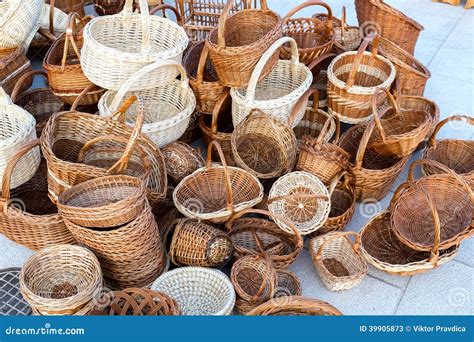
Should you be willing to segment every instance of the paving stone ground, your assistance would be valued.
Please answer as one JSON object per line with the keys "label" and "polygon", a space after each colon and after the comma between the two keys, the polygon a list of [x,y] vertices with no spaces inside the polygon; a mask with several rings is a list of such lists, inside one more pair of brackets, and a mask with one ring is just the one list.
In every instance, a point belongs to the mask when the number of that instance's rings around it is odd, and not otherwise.
{"label": "paving stone ground", "polygon": [[[305,296],[326,300],[348,315],[381,315],[386,314],[415,315],[421,314],[434,315],[446,314],[451,315],[468,315],[473,314],[474,239],[462,243],[461,250],[455,260],[429,273],[408,277],[392,276],[370,267],[369,276],[357,287],[351,290],[337,293],[326,290],[320,281],[307,250],[302,253],[291,269],[300,278]],[[431,70],[432,76],[427,85],[425,96],[435,101],[441,109],[441,119],[457,114],[474,116],[474,9],[469,10],[427,0],[385,0],[389,3],[415,19],[425,26],[425,30],[421,33],[414,55]],[[0,268],[21,266],[32,252],[0,235]],[[373,213],[385,209],[397,185],[406,180],[406,170],[398,179],[390,194],[376,206],[358,205],[354,217],[347,230],[359,231],[370,217],[367,213]],[[354,4],[353,0],[328,0],[336,16],[340,16],[343,4],[347,7],[348,24],[357,24]],[[439,133],[440,138],[456,137],[466,139],[474,139],[474,128],[470,127],[459,128],[448,126]],[[269,7],[283,15],[300,0],[268,0]],[[315,10],[307,9],[302,14],[313,14]],[[421,157],[419,152],[412,160]],[[42,64],[37,60],[35,65]]]}

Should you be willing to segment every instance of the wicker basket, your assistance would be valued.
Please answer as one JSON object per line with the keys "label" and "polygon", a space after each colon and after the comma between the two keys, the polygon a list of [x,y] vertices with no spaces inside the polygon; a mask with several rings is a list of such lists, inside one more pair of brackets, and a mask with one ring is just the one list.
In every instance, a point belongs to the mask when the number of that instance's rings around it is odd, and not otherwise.
{"label": "wicker basket", "polygon": [[3,175],[2,186],[2,194],[0,199],[0,203],[3,208],[0,213],[0,232],[10,239],[31,249],[36,251],[49,246],[61,244],[74,244],[75,240],[65,225],[62,218],[57,212],[56,206],[51,202],[47,196],[47,170],[46,161],[42,160],[36,172],[30,180],[20,186],[11,189],[10,184],[11,175],[18,172],[16,165],[35,148],[41,144],[38,139],[25,144],[12,158],[7,165]]}
{"label": "wicker basket", "polygon": [[[283,175],[292,169],[297,155],[297,141],[291,126],[292,120],[296,117],[293,115],[290,119],[288,125],[271,116],[266,114],[259,109],[255,109],[250,113],[248,117],[237,126],[232,134],[231,140],[233,156],[238,166],[259,178],[264,179],[270,179]],[[293,114],[299,114],[298,111],[293,110]]]}
{"label": "wicker basket", "polygon": [[125,0],[93,0],[94,4],[94,9],[98,15],[103,16],[108,15],[112,15],[117,14],[122,11],[125,3]]}
{"label": "wicker basket", "polygon": [[[122,85],[138,71],[146,66],[159,60],[172,60],[180,64],[183,52],[188,44],[188,39],[183,28],[167,19],[149,14],[147,0],[140,0],[141,14],[131,12],[133,0],[126,0],[124,9],[121,14],[95,18],[88,23],[84,30],[84,42],[82,50],[81,63],[84,73],[91,82],[106,89],[118,91]],[[147,89],[166,84],[177,77],[177,69],[171,65],[167,68],[159,68],[138,80],[130,87],[130,91]]]}
{"label": "wicker basket", "polygon": [[215,69],[210,59],[208,59],[208,47],[206,46],[204,40],[191,47],[184,58],[183,62],[190,80],[190,85],[196,96],[196,110],[202,113],[212,113],[221,94],[225,91],[226,87],[220,83],[217,77]]}
{"label": "wicker basket", "polygon": [[20,107],[27,108],[28,112],[33,115],[36,121],[36,132],[39,137],[46,123],[52,115],[62,109],[64,105],[62,99],[55,95],[49,87],[31,89],[21,92],[25,84],[30,84],[33,77],[37,75],[42,77],[47,80],[47,76],[46,72],[38,70],[34,70],[23,75],[18,81],[13,89],[11,97],[13,102]]}
{"label": "wicker basket", "polygon": [[[48,73],[48,80],[51,88],[54,94],[62,98],[62,100],[68,104],[72,104],[83,89],[88,87],[92,84],[83,73],[80,63],[81,56],[80,51],[83,45],[82,32],[75,32],[75,22],[78,18],[84,27],[86,22],[76,13],[72,13],[68,16],[67,29],[66,33],[53,43],[47,53],[44,60],[43,67]],[[97,103],[104,91],[98,87],[93,87],[95,88],[86,94],[79,103],[79,105],[89,105]],[[69,50],[72,45],[72,51]]]}
{"label": "wicker basket", "polygon": [[[243,88],[232,88],[230,93],[232,98],[232,120],[235,127],[247,117],[251,110],[257,108],[268,114],[277,118],[284,123],[288,122],[294,108],[299,100],[309,88],[312,82],[312,73],[305,65],[299,62],[297,46],[295,41],[292,38],[284,37],[275,42],[263,55],[256,66],[253,72],[248,86]],[[281,48],[285,43],[290,43],[292,50],[292,56],[291,60],[279,60],[276,65],[266,77],[261,79],[262,72],[268,64],[268,62],[273,54]],[[305,113],[306,106],[303,106],[292,122],[293,127],[297,125]]]}
{"label": "wicker basket", "polygon": [[94,229],[82,227],[64,219],[66,225],[78,242],[85,246],[95,254],[100,262],[106,283],[113,288],[120,289],[128,287],[141,287],[149,285],[160,275],[164,272],[167,265],[167,260],[155,218],[148,204],[144,209],[135,219],[124,225],[117,227]]}
{"label": "wicker basket", "polygon": [[35,311],[42,315],[72,315],[86,308],[95,295],[102,290],[102,272],[97,258],[88,250],[82,247],[69,245],[58,245],[45,248],[30,257],[23,266],[20,276],[20,288],[24,297]]}
{"label": "wicker basket", "polygon": [[385,38],[396,44],[409,53],[413,55],[416,43],[420,33],[425,28],[415,21],[389,5],[382,0],[355,0],[355,5],[359,26],[368,30],[377,30],[380,35]]}
{"label": "wicker basket", "polygon": [[[373,150],[380,155],[387,155],[391,156],[402,157],[411,155],[425,139],[432,126],[432,117],[428,112],[421,110],[401,110],[393,97],[388,90],[379,88],[375,93],[372,102],[375,124],[377,128],[369,141],[368,148]],[[392,109],[384,112],[384,116],[379,119],[378,110],[376,106],[377,96],[379,92],[385,92],[391,104]]]}
{"label": "wicker basket", "polygon": [[170,260],[174,264],[180,266],[184,265],[189,266],[214,267],[222,266],[231,259],[233,248],[232,240],[223,232],[208,224],[189,219],[183,219],[178,221],[173,234],[169,251]]}
{"label": "wicker basket", "polygon": [[340,135],[340,123],[338,117],[335,115],[336,129],[335,140],[331,143],[324,140],[333,121],[329,119],[325,122],[317,138],[309,136],[304,136],[302,140],[300,153],[296,168],[297,170],[309,172],[320,179],[324,184],[329,185],[336,175],[348,169],[349,165],[349,159],[350,155],[343,149],[337,145]]}
{"label": "wicker basket", "polygon": [[[244,87],[249,83],[260,58],[275,41],[282,36],[281,17],[276,13],[268,9],[267,0],[260,0],[261,9],[252,9],[240,11],[229,17],[230,10],[234,4],[234,0],[227,0],[217,26],[209,34],[206,41],[211,59],[214,65],[219,81],[224,85],[230,87]],[[278,60],[278,53],[273,51],[272,55],[268,57],[269,61],[260,72],[259,77],[261,79],[271,72]]]}
{"label": "wicker basket", "polygon": [[341,312],[331,305],[325,302],[316,299],[312,299],[299,296],[292,296],[288,297],[284,296],[276,299],[272,299],[260,305],[248,313],[249,316],[342,316]]}
{"label": "wicker basket", "polygon": [[[18,152],[24,144],[36,139],[35,124],[35,120],[28,112],[16,105],[14,105],[8,95],[0,87],[0,178],[4,178],[4,173],[8,163]],[[15,188],[26,182],[33,177],[40,163],[40,153],[39,149],[34,149],[19,161],[16,169],[10,180],[10,184],[11,188]]]}
{"label": "wicker basket", "polygon": [[388,59],[394,64],[397,74],[397,81],[400,82],[401,92],[404,95],[419,96],[423,96],[426,84],[431,75],[430,71],[419,61],[416,59],[409,53],[386,38],[380,37],[379,47],[380,49],[380,54]]}
{"label": "wicker basket", "polygon": [[[425,159],[413,162],[410,166],[408,177],[408,182],[399,187],[393,198],[392,225],[394,232],[401,242],[413,249],[423,251],[430,251],[433,247],[433,238],[439,249],[445,249],[457,245],[463,240],[473,234],[472,224],[474,208],[474,194],[465,180],[447,167],[437,162]],[[434,166],[445,173],[423,177],[415,182],[414,177],[414,170],[419,165]],[[439,218],[433,220],[430,214],[433,210],[433,206]],[[440,233],[435,232],[434,238],[432,228],[438,224]],[[439,224],[435,221],[439,220]]]}
{"label": "wicker basket", "polygon": [[[213,28],[218,25],[221,14],[227,1],[225,0],[177,0],[176,3],[184,20],[184,27],[192,42],[198,42],[206,39]],[[236,12],[247,8],[247,0],[236,0],[234,5],[230,9],[230,15]]]}
{"label": "wicker basket", "polygon": [[286,221],[275,218],[275,221],[280,228],[289,233],[293,232],[286,222],[288,221],[296,226],[301,235],[306,235],[314,232],[323,226],[329,215],[330,209],[330,197],[326,186],[315,176],[309,173],[305,172],[296,171],[281,177],[273,184],[269,193],[268,209],[271,213],[283,217]]}
{"label": "wicker basket", "polygon": [[[171,61],[160,61],[146,66],[135,73],[125,82],[117,92],[110,90],[103,95],[99,102],[99,111],[101,116],[109,116],[117,110],[124,99],[132,95],[137,95],[143,99],[146,113],[145,122],[141,132],[148,136],[159,148],[176,141],[181,137],[188,127],[191,115],[194,111],[196,104],[196,100],[191,88],[189,87],[185,69],[178,63]],[[136,85],[144,78],[158,70],[170,69],[174,68],[180,71],[181,80],[174,80],[165,85],[152,87],[146,90],[132,91]],[[130,125],[135,124],[135,118],[133,114],[128,114],[125,121]],[[135,114],[138,103],[131,106],[130,111]]]}
{"label": "wicker basket", "polygon": [[352,127],[342,135],[340,140],[339,145],[350,154],[350,161],[353,166],[349,168],[349,172],[354,176],[353,184],[356,198],[357,201],[372,200],[380,200],[386,196],[395,181],[403,170],[409,158],[408,156],[400,158],[389,156],[382,156],[366,148],[375,126],[374,121],[370,121],[367,125],[359,125]]}
{"label": "wicker basket", "polygon": [[[328,108],[330,114],[338,116],[342,122],[353,124],[364,122],[370,119],[372,112],[371,102],[375,93],[378,88],[389,89],[394,81],[396,73],[395,67],[389,60],[382,56],[378,55],[377,47],[378,45],[378,36],[366,37],[357,52],[353,51],[344,53],[338,56],[333,60],[328,69]],[[378,108],[385,100],[385,96],[377,98],[376,104]],[[372,52],[365,52],[367,47],[373,39]]]}
{"label": "wicker basket", "polygon": [[118,176],[109,176],[96,178],[79,184],[67,190],[60,195],[58,201],[58,209],[61,216],[75,224],[85,227],[100,228],[104,228],[115,227],[126,224],[133,220],[142,213],[146,205],[146,193],[144,184],[140,179],[129,176],[120,175]]}
{"label": "wicker basket", "polygon": [[204,160],[200,154],[200,153],[190,146],[182,142],[174,142],[161,149],[165,162],[168,177],[172,179],[174,182],[178,182],[198,169],[204,166]]}
{"label": "wicker basket", "polygon": [[201,267],[183,267],[165,273],[154,282],[151,289],[155,291],[159,291],[164,293],[175,299],[183,315],[201,315],[210,316],[231,315],[235,302],[235,292],[232,284],[227,276],[220,271]]}
{"label": "wicker basket", "polygon": [[[332,11],[329,5],[320,1],[311,0],[303,3],[292,9],[283,19],[283,34],[294,39],[297,43],[301,62],[307,65],[317,58],[331,51],[335,41],[335,36],[333,30],[332,19]],[[327,21],[323,23],[315,18],[302,18],[292,19],[291,17],[301,10],[312,6],[323,6],[327,11]],[[280,54],[281,58],[289,59],[292,54],[291,50],[287,47],[282,47]]]}
{"label": "wicker basket", "polygon": [[[367,263],[360,253],[360,237],[358,233],[351,232],[332,232],[325,235],[314,238],[310,241],[310,251],[313,262],[321,280],[327,289],[334,291],[348,290],[359,284],[368,273]],[[351,235],[355,236],[355,240],[354,244],[348,237]]]}
{"label": "wicker basket", "polygon": [[333,50],[338,54],[351,51],[356,51],[360,45],[362,41],[361,32],[359,27],[355,26],[347,26],[346,19],[346,8],[344,5],[342,8],[342,16],[340,26],[333,24],[333,28],[335,37],[335,41],[334,43]]}
{"label": "wicker basket", "polygon": [[[474,141],[455,139],[448,139],[436,140],[436,137],[442,127],[452,121],[459,121],[464,122],[467,124],[474,125],[474,120],[472,117],[464,116],[453,116],[445,119],[437,125],[430,139],[427,147],[422,154],[424,158],[436,161],[447,166],[466,179],[470,185],[474,192]],[[424,174],[431,175],[443,172],[442,171],[429,165],[423,165]]]}
{"label": "wicker basket", "polygon": [[201,129],[200,131],[199,124],[199,118],[202,114],[196,111],[191,115],[191,116],[189,125],[179,140],[179,141],[187,144],[191,144],[202,138]]}
{"label": "wicker basket", "polygon": [[55,6],[55,0],[51,0],[51,4],[44,4],[42,8],[40,16],[37,23],[38,27],[37,32],[34,36],[29,47],[42,54],[45,50],[47,51],[52,44],[66,31],[66,26],[68,15],[60,9]]}
{"label": "wicker basket", "polygon": [[[214,223],[222,223],[228,220],[232,214],[254,206],[263,199],[263,187],[260,183],[257,178],[244,170],[234,167],[228,167],[226,163],[220,146],[216,141],[212,141],[208,147],[206,166],[196,171],[182,180],[175,189],[173,196],[173,200],[176,207],[182,214],[188,217],[203,220],[208,220]],[[212,164],[211,155],[214,146],[217,150],[221,159],[222,165]]]}
{"label": "wicker basket", "polygon": [[[21,47],[6,49],[0,49],[0,85],[9,96],[12,92],[14,87],[20,78],[21,77],[32,70],[31,64]],[[24,91],[30,87],[32,83],[31,77],[28,82],[24,82],[20,91]]]}
{"label": "wicker basket", "polygon": [[40,15],[43,4],[43,0],[33,0],[29,1],[11,1],[7,2],[3,1],[0,5],[0,48],[8,48],[22,46],[26,47],[25,42],[34,29]]}
{"label": "wicker basket", "polygon": [[[199,120],[199,127],[202,133],[204,143],[208,146],[213,139],[219,143],[223,152],[226,162],[230,166],[234,166],[235,164],[233,157],[231,142],[232,133],[234,129],[232,122],[232,114],[230,110],[230,97],[229,90],[225,90],[218,99],[211,115],[200,115]],[[218,154],[214,151],[211,158],[215,161],[219,160]]]}
{"label": "wicker basket", "polygon": [[[248,209],[240,212],[230,218],[226,223],[226,227],[234,244],[234,257],[237,259],[251,255],[256,255],[263,252],[268,255],[273,264],[276,269],[285,269],[295,262],[303,247],[303,240],[296,227],[290,222],[281,217],[264,210],[254,209]],[[270,220],[278,217],[280,221],[285,222],[292,229],[292,233],[288,233],[279,228],[277,224]],[[266,219],[257,217],[242,217],[248,214],[258,214],[270,218]]]}
{"label": "wicker basket", "polygon": [[[166,195],[167,185],[167,179],[163,156],[154,143],[143,135],[138,134],[141,125],[131,128],[111,118],[101,118],[95,115],[72,111],[55,114],[47,123],[41,138],[43,152],[48,163],[49,175],[48,174],[49,196],[55,203],[59,195],[67,189],[86,180],[104,176],[114,172],[124,172],[128,174],[127,167],[127,161],[132,154],[135,144],[145,151],[151,167],[151,174],[146,184],[148,198],[153,207],[157,206]],[[92,140],[104,136],[115,136],[130,137],[128,145],[123,151],[121,157],[110,167],[105,168],[88,165],[77,162],[79,154],[84,145]],[[118,113],[124,113],[132,101],[128,100]],[[137,116],[143,115],[143,106]],[[133,169],[129,172],[133,174]]]}

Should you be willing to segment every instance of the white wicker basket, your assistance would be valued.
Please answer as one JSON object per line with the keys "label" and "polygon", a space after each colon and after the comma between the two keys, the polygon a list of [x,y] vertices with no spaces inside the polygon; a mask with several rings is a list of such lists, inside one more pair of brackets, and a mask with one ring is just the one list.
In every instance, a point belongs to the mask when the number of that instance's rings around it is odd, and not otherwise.
{"label": "white wicker basket", "polygon": [[[53,24],[54,32],[49,32],[58,37],[62,33],[66,32],[66,27],[68,16],[67,14],[58,8],[53,7],[53,14],[51,11],[51,5],[44,3],[37,24],[39,27],[45,29],[49,31],[50,29],[50,19],[52,14],[53,20]],[[46,39],[38,32],[33,39],[40,41]]]}
{"label": "white wicker basket", "polygon": [[[232,113],[234,128],[246,118],[252,109],[257,108],[268,114],[276,117],[285,123],[287,123],[293,108],[298,100],[309,88],[312,82],[313,78],[311,71],[303,64],[299,62],[298,48],[295,41],[292,38],[284,37],[276,41],[263,55],[256,66],[247,88],[233,88],[230,93],[232,98]],[[292,55],[291,60],[279,60],[274,69],[262,80],[258,82],[262,71],[267,63],[274,54],[279,52],[281,46],[290,42]],[[292,127],[296,126],[302,118],[305,112],[306,108],[305,105],[293,122]]]}
{"label": "white wicker basket", "polygon": [[[10,159],[13,157],[24,144],[37,138],[35,128],[36,122],[33,116],[20,107],[13,104],[8,95],[4,92],[3,88],[0,88],[0,179],[2,179],[5,168]],[[15,188],[31,179],[36,172],[40,162],[40,151],[38,146],[32,150],[19,161],[13,171],[11,178],[11,188]]]}
{"label": "white wicker basket", "polygon": [[36,26],[43,4],[43,0],[10,0],[6,1],[0,2],[0,48],[9,48],[23,45],[30,35]]}
{"label": "white wicker basket", "polygon": [[[122,101],[132,95],[136,95],[143,99],[145,110],[145,120],[142,131],[145,134],[160,148],[170,143],[177,141],[185,132],[189,124],[190,118],[196,106],[196,100],[193,91],[189,86],[189,82],[185,70],[180,64],[170,61],[159,61],[143,68],[137,72],[125,82],[118,92],[110,90],[104,93],[99,102],[99,112],[101,116],[107,116],[117,111]],[[162,69],[178,69],[181,76],[181,81],[173,80],[168,84],[138,91],[130,91],[137,82],[156,70]],[[133,126],[135,122],[135,116],[128,113],[136,113],[138,104],[136,103],[131,106],[127,112],[126,119],[127,124]]]}
{"label": "white wicker basket", "polygon": [[164,293],[175,299],[183,315],[231,315],[235,302],[235,293],[234,288],[230,280],[225,274],[218,270],[201,267],[184,267],[164,273],[156,280],[151,287],[152,290],[159,291]]}
{"label": "white wicker basket", "polygon": [[[148,5],[146,0],[140,0],[140,8],[141,14],[133,13],[133,0],[127,0],[123,10],[120,14],[99,17],[92,19],[86,26],[83,33],[84,37],[84,44],[81,52],[82,56],[81,63],[85,75],[95,84],[107,89],[118,91],[123,84],[134,74],[145,66],[160,60],[171,60],[181,63],[182,55],[188,44],[189,40],[184,29],[177,24],[168,19],[148,14]],[[130,90],[141,90],[155,87],[160,84],[166,84],[178,75],[175,67],[158,69],[136,82]]]}
{"label": "white wicker basket", "polygon": [[[268,209],[272,214],[279,215],[295,225],[301,235],[306,235],[316,231],[323,225],[329,216],[331,204],[328,190],[321,180],[309,173],[297,171],[285,175],[281,177],[275,182],[270,190],[268,197]],[[275,221],[280,228],[289,233],[293,233],[291,229],[285,222],[281,221],[276,218]]]}

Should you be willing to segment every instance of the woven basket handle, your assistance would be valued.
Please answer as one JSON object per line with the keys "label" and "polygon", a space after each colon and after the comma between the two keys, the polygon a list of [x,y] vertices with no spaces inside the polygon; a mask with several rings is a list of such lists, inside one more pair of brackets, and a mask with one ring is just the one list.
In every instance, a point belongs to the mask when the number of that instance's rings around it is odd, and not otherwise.
{"label": "woven basket handle", "polygon": [[[151,43],[151,36],[150,32],[151,24],[151,17],[149,13],[149,9],[147,0],[139,0],[140,15],[142,27],[142,52],[149,52],[152,46]],[[133,13],[133,4],[134,0],[126,0],[124,7],[121,13],[125,22],[129,21],[130,17]]]}
{"label": "woven basket handle", "polygon": [[360,250],[361,240],[360,234],[357,233],[353,231],[345,231],[347,232],[342,232],[334,234],[332,234],[326,238],[326,239],[320,246],[315,256],[316,259],[319,260],[322,258],[322,253],[326,244],[333,240],[337,238],[346,237],[349,241],[348,237],[350,236],[354,236],[355,237],[355,241],[352,245],[353,250],[356,254],[360,254]]}
{"label": "woven basket handle", "polygon": [[330,198],[324,195],[309,194],[301,193],[297,193],[289,195],[277,196],[267,200],[267,205],[269,205],[274,202],[279,201],[291,199],[296,199],[294,200],[301,199],[318,199],[328,201],[330,201]]}
{"label": "woven basket handle", "polygon": [[443,126],[452,121],[462,121],[466,122],[471,125],[474,125],[474,118],[472,117],[467,116],[463,115],[456,115],[447,118],[438,123],[434,130],[432,135],[429,140],[429,143],[428,143],[430,147],[435,147],[436,145],[436,137],[439,132]]}
{"label": "woven basket handle", "polygon": [[34,140],[30,141],[21,147],[12,158],[8,161],[6,166],[4,170],[2,181],[2,200],[6,200],[6,206],[4,207],[4,211],[7,207],[10,197],[10,191],[11,177],[13,172],[16,165],[20,159],[34,148],[40,146],[40,142],[39,138]]}
{"label": "woven basket handle", "polygon": [[[87,142],[82,148],[79,153],[77,160],[78,163],[83,163],[87,152],[95,145],[102,142],[117,142],[122,143],[126,146],[129,142],[129,140],[123,137],[119,136],[115,136],[109,135],[111,136],[103,136],[97,137]],[[151,170],[150,162],[147,155],[141,146],[138,144],[133,147],[137,150],[141,157],[144,164],[145,173],[148,174]],[[111,168],[107,172],[109,175],[111,172]],[[111,150],[108,147],[107,150]]]}
{"label": "woven basket handle", "polygon": [[379,117],[378,112],[377,102],[379,97],[377,96],[381,93],[385,93],[395,111],[395,115],[396,113],[397,117],[400,113],[400,109],[398,104],[393,96],[388,89],[382,88],[377,88],[373,95],[371,100],[372,104],[373,115],[375,123],[376,126],[384,143],[386,142],[386,136],[385,131]]}
{"label": "woven basket handle", "polygon": [[14,87],[10,97],[14,103],[20,94],[19,93],[19,92],[25,81],[30,78],[36,75],[38,75],[44,78],[45,79],[47,84],[48,84],[48,79],[47,74],[45,71],[39,70],[33,70],[29,72],[28,72],[19,78],[17,82]]}
{"label": "woven basket handle", "polygon": [[109,114],[116,111],[124,99],[127,93],[133,84],[145,77],[155,70],[166,67],[176,67],[179,71],[181,79],[181,85],[183,88],[187,88],[189,83],[187,75],[185,70],[183,66],[177,62],[165,60],[166,61],[157,61],[144,67],[131,76],[120,88],[117,92],[112,101],[109,107]]}
{"label": "woven basket handle", "polygon": [[357,73],[365,51],[372,41],[372,53],[375,58],[378,54],[378,50],[379,38],[376,33],[369,36],[365,37],[356,54],[354,61],[353,61],[351,70],[344,90],[349,90],[353,86],[355,82],[355,78]]}
{"label": "woven basket handle", "polygon": [[472,203],[474,204],[474,193],[469,185],[465,179],[465,178],[459,175],[454,171],[445,165],[433,160],[427,159],[419,159],[421,160],[416,160],[410,165],[408,175],[408,181],[413,182],[415,181],[415,177],[414,173],[417,166],[426,165],[431,166],[438,169],[454,178],[464,189],[468,193]]}
{"label": "woven basket handle", "polygon": [[225,89],[223,93],[220,96],[215,105],[212,113],[211,130],[211,131],[213,135],[217,134],[218,126],[218,118],[222,107],[229,96],[230,94],[229,89]]}
{"label": "woven basket handle", "polygon": [[262,72],[264,68],[273,55],[286,43],[290,43],[291,49],[291,63],[295,65],[299,64],[299,55],[298,48],[297,44],[295,40],[289,37],[283,37],[274,42],[270,47],[262,56],[256,66],[251,76],[249,83],[247,87],[245,100],[248,104],[254,101],[257,84],[260,78]]}
{"label": "woven basket handle", "polygon": [[[218,39],[217,44],[219,48],[224,48],[226,47],[225,36],[225,28],[227,19],[230,13],[231,8],[234,4],[234,0],[227,0],[226,4],[224,7],[218,22]],[[262,11],[269,11],[266,0],[260,0],[261,8]]]}
{"label": "woven basket handle", "polygon": [[76,98],[71,106],[70,111],[76,111],[78,106],[83,98],[91,91],[95,88],[97,88],[98,87],[94,84],[90,84],[90,85],[83,89],[79,95]]}
{"label": "woven basket handle", "polygon": [[344,170],[339,173],[340,174],[335,175],[330,184],[328,188],[329,193],[331,196],[339,183],[340,183],[341,179],[343,179],[343,185],[345,189],[351,192],[352,192],[352,187],[350,184],[350,175],[348,171]]}
{"label": "woven basket handle", "polygon": [[333,144],[337,144],[339,142],[340,134],[340,121],[338,116],[335,115],[332,117],[327,118],[316,140],[316,144],[319,146],[323,144],[324,143],[324,139],[327,134],[332,123],[334,118],[335,125],[336,123],[336,128],[335,137],[333,141]]}
{"label": "woven basket handle", "polygon": [[160,10],[162,11],[164,16],[165,16],[165,10],[171,10],[175,15],[177,24],[183,27],[184,26],[184,22],[182,17],[176,8],[170,5],[166,4],[162,4],[153,8],[149,13],[151,15],[153,15]]}
{"label": "woven basket handle", "polygon": [[341,38],[343,42],[344,40],[344,36],[347,24],[346,20],[347,20],[346,10],[346,6],[342,6],[342,10],[341,25]]}
{"label": "woven basket handle", "polygon": [[[328,35],[332,32],[333,24],[332,26],[333,20],[333,15],[331,7],[327,4],[323,2],[319,1],[311,0],[313,1],[307,1],[297,6],[288,12],[283,19],[283,25],[286,25],[293,15],[305,8],[312,6],[320,6],[324,7],[327,11],[328,15],[327,26],[326,30]],[[306,20],[311,20],[317,23],[321,23],[321,21],[316,18],[309,18]]]}
{"label": "woven basket handle", "polygon": [[212,151],[214,146],[217,151],[224,170],[225,181],[225,185],[227,194],[227,210],[233,212],[233,196],[232,185],[228,168],[222,149],[219,143],[215,139],[208,144],[207,154],[206,167],[208,170],[212,169]]}
{"label": "woven basket handle", "polygon": [[63,54],[61,62],[61,72],[65,72],[67,58],[69,47],[69,41],[72,46],[75,53],[79,60],[82,59],[74,37],[75,19],[78,19],[82,24],[84,28],[85,22],[80,16],[80,15],[75,12],[72,12],[68,15],[66,27],[65,41],[63,50]]}
{"label": "woven basket handle", "polygon": [[50,0],[49,9],[49,31],[54,37],[54,18],[55,4],[55,0]]}
{"label": "woven basket handle", "polygon": [[205,43],[199,59],[199,62],[196,74],[196,81],[199,85],[203,83],[204,76],[204,72],[209,53],[209,49]]}
{"label": "woven basket handle", "polygon": [[317,111],[316,110],[320,107],[318,106],[319,100],[319,92],[317,89],[313,88],[309,88],[298,100],[296,104],[294,106],[288,119],[288,126],[292,127],[299,114],[302,110],[306,110],[307,105],[310,97],[313,95],[313,110]]}

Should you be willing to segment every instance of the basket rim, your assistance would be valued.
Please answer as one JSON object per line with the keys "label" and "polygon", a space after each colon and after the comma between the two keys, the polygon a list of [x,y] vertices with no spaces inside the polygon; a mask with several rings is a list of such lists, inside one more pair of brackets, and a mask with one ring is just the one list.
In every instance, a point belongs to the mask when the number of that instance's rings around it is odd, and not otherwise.
{"label": "basket rim", "polygon": [[7,112],[11,113],[7,116],[13,115],[16,116],[20,116],[20,120],[23,121],[22,127],[12,135],[6,139],[0,138],[0,150],[11,147],[11,146],[19,143],[23,143],[23,139],[27,138],[30,133],[35,130],[36,121],[34,117],[29,113],[25,110],[19,106],[14,104],[8,105],[0,105],[0,112]]}

